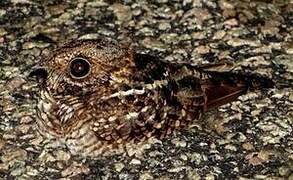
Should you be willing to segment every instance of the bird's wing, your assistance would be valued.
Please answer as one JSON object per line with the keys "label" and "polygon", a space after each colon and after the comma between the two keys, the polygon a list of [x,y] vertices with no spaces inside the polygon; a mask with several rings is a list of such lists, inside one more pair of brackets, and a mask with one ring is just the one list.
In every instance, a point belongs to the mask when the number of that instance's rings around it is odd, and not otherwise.
{"label": "bird's wing", "polygon": [[241,82],[234,83],[226,81],[216,82],[212,80],[207,80],[202,83],[202,87],[204,92],[206,96],[206,108],[204,109],[209,109],[211,108],[220,106],[230,102],[234,100],[239,96],[247,92],[248,87],[243,81]]}
{"label": "bird's wing", "polygon": [[215,107],[228,103],[234,100],[239,96],[246,93],[248,89],[256,89],[272,87],[274,83],[269,78],[261,76],[257,74],[251,74],[240,72],[232,71],[235,67],[235,63],[225,62],[220,63],[203,65],[195,67],[197,70],[205,74],[206,74],[206,78],[201,80],[201,85],[204,92],[206,96],[206,108],[204,109],[209,109]]}

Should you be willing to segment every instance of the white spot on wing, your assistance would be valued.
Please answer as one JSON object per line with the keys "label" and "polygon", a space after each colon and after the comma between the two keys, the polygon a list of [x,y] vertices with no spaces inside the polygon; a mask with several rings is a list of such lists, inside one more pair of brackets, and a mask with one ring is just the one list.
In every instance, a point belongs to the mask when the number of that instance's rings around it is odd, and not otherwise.
{"label": "white spot on wing", "polygon": [[139,113],[135,112],[131,112],[126,115],[126,119],[130,120],[131,119],[136,119],[138,117]]}

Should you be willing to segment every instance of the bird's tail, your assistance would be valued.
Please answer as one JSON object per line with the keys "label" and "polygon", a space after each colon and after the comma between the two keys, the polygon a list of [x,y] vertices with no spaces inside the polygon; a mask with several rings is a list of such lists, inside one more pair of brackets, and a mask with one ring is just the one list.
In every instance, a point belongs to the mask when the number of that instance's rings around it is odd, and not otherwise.
{"label": "bird's tail", "polygon": [[265,88],[270,88],[274,87],[274,82],[270,78],[266,77],[256,74],[250,74],[238,72],[233,72],[234,64],[228,63],[222,63],[218,64],[200,66],[198,70],[208,75],[209,78],[203,80],[201,85],[207,97],[206,108],[208,109],[222,105],[230,102],[234,100],[239,96],[245,94],[249,90],[255,90]]}

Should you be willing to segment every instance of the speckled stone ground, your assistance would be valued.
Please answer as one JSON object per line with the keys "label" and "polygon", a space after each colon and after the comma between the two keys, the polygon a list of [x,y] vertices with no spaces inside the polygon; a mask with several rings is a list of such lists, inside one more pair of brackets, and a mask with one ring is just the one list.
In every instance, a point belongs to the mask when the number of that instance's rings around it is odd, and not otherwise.
{"label": "speckled stone ground", "polygon": [[[58,0],[47,1],[43,0],[1,0],[0,6],[0,179],[173,179],[293,179],[293,93],[292,89],[293,79],[293,2],[288,0],[272,1],[238,1],[177,0],[105,1],[101,0],[89,1],[82,0],[69,2]],[[186,61],[194,64],[221,61],[233,61],[240,64],[243,71],[251,71],[270,76],[278,83],[276,88],[260,92],[252,92],[241,97],[236,101],[207,114],[203,121],[187,131],[175,133],[163,140],[154,139],[143,146],[145,150],[140,153],[129,152],[108,157],[98,157],[94,159],[85,159],[71,155],[65,147],[54,145],[41,137],[36,130],[34,122],[35,106],[34,93],[37,89],[35,84],[26,78],[32,66],[55,47],[69,40],[79,38],[96,38],[98,37],[111,38],[122,42],[130,43],[140,51],[148,52],[170,61]]]}

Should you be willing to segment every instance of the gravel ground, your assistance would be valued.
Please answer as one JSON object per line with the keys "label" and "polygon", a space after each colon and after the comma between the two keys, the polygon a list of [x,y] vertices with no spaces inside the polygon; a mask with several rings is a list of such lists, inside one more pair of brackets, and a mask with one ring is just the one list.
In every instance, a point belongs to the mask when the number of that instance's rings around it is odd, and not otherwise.
{"label": "gravel ground", "polygon": [[[0,179],[168,179],[293,179],[293,93],[292,89],[293,79],[293,4],[291,0],[261,1],[189,0],[144,0],[106,1],[100,0],[90,1],[80,0],[71,2],[62,0],[0,0],[0,7]],[[188,62],[195,64],[222,61],[232,61],[240,64],[245,71],[251,71],[270,76],[278,83],[276,88],[264,91],[252,92],[242,96],[235,102],[225,105],[206,115],[202,122],[185,131],[175,133],[163,140],[153,139],[146,143],[141,152],[128,151],[124,153],[106,157],[102,156],[94,159],[87,159],[71,155],[66,148],[42,138],[35,129],[35,106],[34,93],[37,89],[36,84],[26,78],[32,66],[56,47],[70,40],[78,38],[93,39],[98,37],[109,38],[126,43],[131,43],[138,51],[151,53],[169,61]]]}

